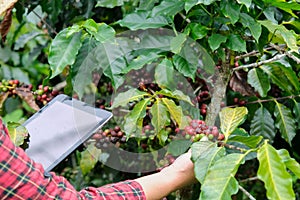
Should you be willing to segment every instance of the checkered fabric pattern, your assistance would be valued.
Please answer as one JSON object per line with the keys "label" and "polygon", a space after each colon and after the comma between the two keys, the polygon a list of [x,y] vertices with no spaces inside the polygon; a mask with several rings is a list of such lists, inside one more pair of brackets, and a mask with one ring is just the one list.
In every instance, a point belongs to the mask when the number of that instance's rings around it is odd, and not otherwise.
{"label": "checkered fabric pattern", "polygon": [[40,200],[47,199],[85,200],[122,200],[128,199],[133,200],[146,200],[145,195],[140,184],[135,181],[131,180],[103,186],[98,188],[88,187],[78,192],[64,177],[58,176],[51,172],[49,177],[44,176],[44,170],[41,164],[33,162],[25,153],[21,148],[15,146],[10,139],[6,128],[0,119],[0,200],[9,199],[14,199],[31,200],[36,199]]}

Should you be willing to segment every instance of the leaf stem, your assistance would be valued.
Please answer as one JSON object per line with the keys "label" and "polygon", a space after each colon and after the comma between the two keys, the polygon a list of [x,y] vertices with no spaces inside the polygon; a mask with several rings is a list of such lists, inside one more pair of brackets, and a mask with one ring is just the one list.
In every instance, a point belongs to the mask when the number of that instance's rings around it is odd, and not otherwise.
{"label": "leaf stem", "polygon": [[248,191],[241,186],[239,184],[239,189],[251,200],[256,200]]}

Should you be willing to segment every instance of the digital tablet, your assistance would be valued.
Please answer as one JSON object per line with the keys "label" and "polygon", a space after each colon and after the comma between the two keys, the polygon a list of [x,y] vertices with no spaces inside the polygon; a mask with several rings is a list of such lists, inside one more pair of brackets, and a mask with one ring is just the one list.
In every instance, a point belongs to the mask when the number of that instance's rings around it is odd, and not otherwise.
{"label": "digital tablet", "polygon": [[50,171],[80,145],[90,137],[112,117],[112,113],[102,109],[95,108],[81,101],[69,97],[62,94],[57,96],[31,117],[23,124],[29,132],[29,141],[28,148],[25,150],[28,156],[35,161],[42,164],[46,173]]}

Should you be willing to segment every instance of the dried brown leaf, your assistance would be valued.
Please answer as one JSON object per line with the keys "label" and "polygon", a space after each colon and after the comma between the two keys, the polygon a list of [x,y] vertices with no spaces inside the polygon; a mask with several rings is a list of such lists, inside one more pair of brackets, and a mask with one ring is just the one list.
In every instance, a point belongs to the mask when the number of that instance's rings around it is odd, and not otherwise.
{"label": "dried brown leaf", "polygon": [[0,25],[0,33],[3,43],[5,40],[6,36],[8,33],[11,26],[12,20],[12,8],[11,8],[9,9],[8,9]]}
{"label": "dried brown leaf", "polygon": [[8,92],[3,92],[1,93],[0,94],[0,111],[2,109],[3,105],[3,104],[7,98],[9,94]]}
{"label": "dried brown leaf", "polygon": [[247,73],[242,71],[235,71],[232,76],[230,80],[229,85],[233,91],[241,93],[244,96],[251,96],[255,95],[255,91],[247,82]]}
{"label": "dried brown leaf", "polygon": [[36,104],[34,96],[32,92],[29,88],[25,88],[21,87],[23,88],[16,88],[16,94],[23,100],[33,109],[37,111],[40,109],[38,105]]}

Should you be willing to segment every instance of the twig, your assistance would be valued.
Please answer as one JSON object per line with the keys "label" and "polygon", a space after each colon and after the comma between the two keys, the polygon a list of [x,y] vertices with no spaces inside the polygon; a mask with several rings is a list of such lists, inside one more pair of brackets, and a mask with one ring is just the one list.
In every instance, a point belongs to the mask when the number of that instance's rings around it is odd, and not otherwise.
{"label": "twig", "polygon": [[233,67],[233,71],[236,71],[241,69],[250,68],[254,68],[260,66],[264,64],[270,63],[281,59],[286,56],[288,55],[285,54],[281,54],[277,55],[270,59],[262,61],[259,62],[246,65],[242,65],[238,67],[234,68]]}
{"label": "twig", "polygon": [[[300,95],[292,95],[288,96],[280,97],[268,99],[261,99],[254,101],[248,102],[245,104],[252,104],[261,103],[275,101],[287,99],[293,99],[297,97],[300,97]],[[225,106],[228,107],[236,107],[239,105],[232,105],[230,106]]]}
{"label": "twig", "polygon": [[254,181],[258,180],[258,177],[256,176],[254,177],[252,177],[238,181],[241,183],[244,182]]}
{"label": "twig", "polygon": [[[256,56],[260,54],[260,53],[259,51],[255,51],[254,49],[254,51],[244,54],[240,55],[235,57],[235,60],[239,60],[247,57]],[[268,51],[274,49],[274,47],[272,46],[265,48],[264,51]],[[284,48],[287,46],[285,45],[280,45],[277,47]]]}
{"label": "twig", "polygon": [[187,23],[191,23],[191,20],[185,16],[185,15],[180,12],[179,14]]}
{"label": "twig", "polygon": [[300,64],[300,59],[298,58],[288,51],[286,51],[282,48],[279,46],[274,44],[270,44],[271,47],[275,48],[275,49],[283,54],[285,54],[290,58],[294,60],[296,62],[298,63],[296,64]]}
{"label": "twig", "polygon": [[256,200],[248,191],[241,186],[239,184],[239,189],[251,200]]}

